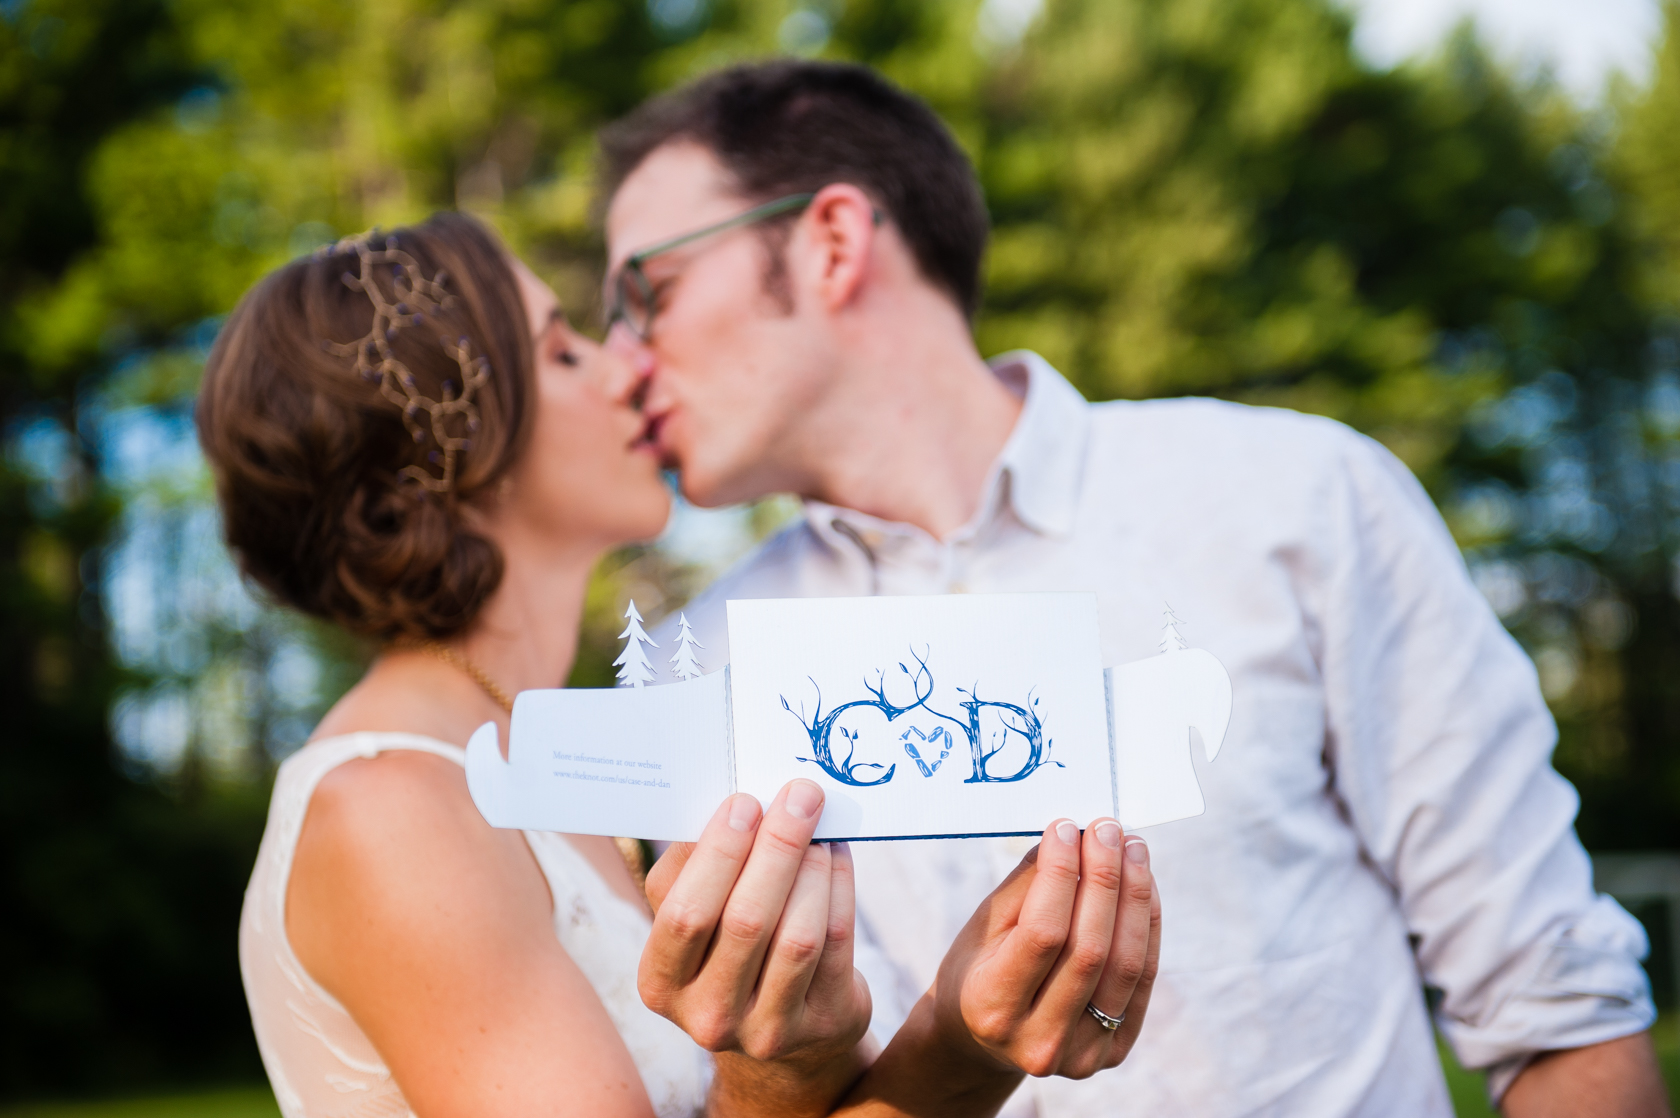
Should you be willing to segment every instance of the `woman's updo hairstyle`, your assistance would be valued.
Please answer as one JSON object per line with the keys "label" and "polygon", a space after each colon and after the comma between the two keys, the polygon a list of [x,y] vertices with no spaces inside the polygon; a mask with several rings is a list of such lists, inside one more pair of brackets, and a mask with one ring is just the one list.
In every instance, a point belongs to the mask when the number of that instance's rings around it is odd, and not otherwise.
{"label": "woman's updo hairstyle", "polygon": [[531,331],[510,259],[492,232],[467,215],[441,212],[422,224],[348,241],[280,267],[244,295],[211,350],[197,407],[199,438],[213,470],[228,542],[246,574],[289,605],[376,639],[447,638],[464,630],[503,577],[502,554],[472,524],[469,508],[504,476],[528,438],[534,372]]}

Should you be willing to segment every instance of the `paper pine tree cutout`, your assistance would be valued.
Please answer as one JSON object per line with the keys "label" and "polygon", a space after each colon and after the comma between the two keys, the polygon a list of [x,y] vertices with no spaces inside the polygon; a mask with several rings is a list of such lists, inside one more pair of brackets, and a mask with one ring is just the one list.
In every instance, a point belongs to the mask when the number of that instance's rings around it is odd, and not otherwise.
{"label": "paper pine tree cutout", "polygon": [[688,680],[704,674],[694,655],[695,648],[704,649],[703,645],[694,638],[691,628],[685,613],[680,616],[680,628],[677,648],[670,661],[679,680]]}
{"label": "paper pine tree cutout", "polygon": [[654,674],[643,646],[657,647],[656,643],[648,636],[642,626],[643,619],[631,599],[624,616],[629,620],[626,628],[619,638],[628,640],[624,649],[613,665],[620,669],[617,677],[620,685],[640,688],[653,680]]}
{"label": "paper pine tree cutout", "polygon": [[1164,653],[1188,650],[1188,645],[1176,627],[1185,623],[1175,615],[1170,604],[1164,603],[1164,619],[1159,652]]}

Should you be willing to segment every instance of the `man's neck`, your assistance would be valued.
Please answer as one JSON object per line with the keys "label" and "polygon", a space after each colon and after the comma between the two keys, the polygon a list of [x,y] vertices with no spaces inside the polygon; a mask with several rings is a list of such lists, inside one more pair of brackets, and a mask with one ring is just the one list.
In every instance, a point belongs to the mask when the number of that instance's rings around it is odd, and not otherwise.
{"label": "man's neck", "polygon": [[873,333],[845,347],[851,356],[836,383],[843,386],[809,423],[800,425],[801,456],[810,467],[805,495],[889,521],[915,525],[939,540],[950,536],[975,516],[987,475],[1011,435],[1023,402],[991,372],[974,348],[965,322],[953,309],[929,330],[927,319],[912,312],[901,317],[904,329]]}

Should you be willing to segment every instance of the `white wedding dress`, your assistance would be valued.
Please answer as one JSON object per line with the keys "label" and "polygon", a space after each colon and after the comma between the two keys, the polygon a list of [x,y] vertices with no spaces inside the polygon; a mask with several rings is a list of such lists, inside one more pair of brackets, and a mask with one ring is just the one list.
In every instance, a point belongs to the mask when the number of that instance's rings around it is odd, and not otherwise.
{"label": "white wedding dress", "polygon": [[[312,792],[326,773],[348,760],[397,749],[427,752],[464,764],[464,750],[430,738],[402,733],[357,733],[312,742],[280,766],[263,839],[243,907],[239,942],[241,969],[258,1046],[284,1118],[407,1118],[412,1112],[385,1064],[346,1010],[306,973],[291,949],[285,931],[285,900],[294,851]],[[664,1118],[702,1113],[711,1074],[711,1058],[677,1027],[644,1007],[636,990],[636,971],[651,924],[645,912],[616,895],[587,861],[558,833],[525,831],[525,837],[552,891],[554,929],[561,944],[591,983],[632,1056],[656,1113]]]}

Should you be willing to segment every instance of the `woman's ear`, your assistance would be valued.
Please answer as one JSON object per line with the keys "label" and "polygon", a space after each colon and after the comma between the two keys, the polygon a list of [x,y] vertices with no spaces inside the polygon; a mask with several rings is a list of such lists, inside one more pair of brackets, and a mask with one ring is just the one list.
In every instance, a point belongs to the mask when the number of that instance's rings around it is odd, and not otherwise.
{"label": "woman's ear", "polygon": [[877,210],[868,195],[854,185],[841,183],[828,186],[819,191],[805,213],[802,224],[811,256],[810,267],[824,308],[831,312],[838,311],[855,299],[867,275],[877,240]]}

